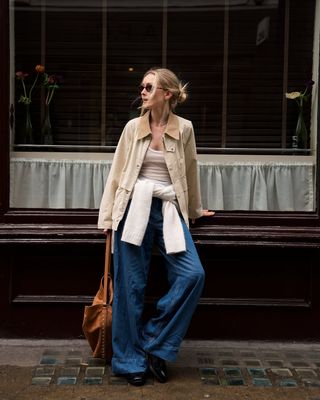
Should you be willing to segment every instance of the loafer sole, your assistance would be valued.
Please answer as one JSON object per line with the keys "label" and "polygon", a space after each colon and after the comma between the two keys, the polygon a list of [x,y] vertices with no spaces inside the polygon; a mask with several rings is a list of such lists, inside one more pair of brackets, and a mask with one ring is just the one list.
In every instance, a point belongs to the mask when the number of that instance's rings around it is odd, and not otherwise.
{"label": "loafer sole", "polygon": [[137,386],[143,386],[146,382],[146,375],[144,374],[136,374],[138,375],[132,374],[126,374],[125,377],[130,385]]}

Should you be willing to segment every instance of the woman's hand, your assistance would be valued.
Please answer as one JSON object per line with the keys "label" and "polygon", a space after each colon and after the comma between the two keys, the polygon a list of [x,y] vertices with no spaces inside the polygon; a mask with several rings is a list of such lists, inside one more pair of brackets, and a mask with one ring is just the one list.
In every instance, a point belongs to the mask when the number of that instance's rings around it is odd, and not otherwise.
{"label": "woman's hand", "polygon": [[106,237],[110,231],[110,229],[104,229],[103,232]]}
{"label": "woman's hand", "polygon": [[215,215],[215,212],[213,211],[209,211],[211,210],[204,209],[202,213],[202,217],[209,217]]}
{"label": "woman's hand", "polygon": [[[200,217],[210,217],[215,215],[215,212],[214,211],[210,211],[206,209],[203,209],[202,212],[202,216]],[[193,225],[195,223],[195,219],[193,219],[191,221]]]}

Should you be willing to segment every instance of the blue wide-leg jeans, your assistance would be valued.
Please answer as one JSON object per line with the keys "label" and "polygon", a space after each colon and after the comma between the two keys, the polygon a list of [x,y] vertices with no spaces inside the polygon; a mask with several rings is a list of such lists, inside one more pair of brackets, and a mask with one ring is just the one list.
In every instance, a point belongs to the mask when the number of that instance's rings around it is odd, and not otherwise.
{"label": "blue wide-leg jeans", "polygon": [[[179,347],[187,331],[191,318],[203,289],[204,281],[204,271],[189,231],[184,221],[181,218],[186,242],[186,251],[174,254],[166,254],[163,236],[162,200],[153,197],[148,226],[141,246],[137,246],[121,241],[122,232],[128,209],[115,234],[114,241],[114,289],[112,335],[113,354],[112,363],[112,369],[115,374],[123,374],[137,372],[144,372],[147,368],[146,353],[150,353],[168,361],[175,361]],[[169,290],[157,303],[155,316],[146,323],[142,321],[145,293],[153,244],[157,246],[165,261],[169,286]]]}

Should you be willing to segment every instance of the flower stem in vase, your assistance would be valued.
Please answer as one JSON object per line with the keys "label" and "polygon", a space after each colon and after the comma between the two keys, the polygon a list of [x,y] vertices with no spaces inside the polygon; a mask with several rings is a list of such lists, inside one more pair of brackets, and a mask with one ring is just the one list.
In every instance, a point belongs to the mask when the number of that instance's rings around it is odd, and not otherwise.
{"label": "flower stem in vase", "polygon": [[27,144],[32,144],[33,142],[33,129],[30,112],[30,104],[26,104],[25,107],[25,123],[24,142]]}
{"label": "flower stem in vase", "polygon": [[302,107],[299,107],[299,111],[295,133],[297,142],[297,147],[300,149],[307,149],[308,141],[308,134],[305,122],[304,120],[303,109]]}
{"label": "flower stem in vase", "polygon": [[41,131],[43,142],[43,144],[49,144],[49,145],[53,144],[52,125],[51,127],[50,114],[49,105],[46,105],[45,108],[45,114]]}

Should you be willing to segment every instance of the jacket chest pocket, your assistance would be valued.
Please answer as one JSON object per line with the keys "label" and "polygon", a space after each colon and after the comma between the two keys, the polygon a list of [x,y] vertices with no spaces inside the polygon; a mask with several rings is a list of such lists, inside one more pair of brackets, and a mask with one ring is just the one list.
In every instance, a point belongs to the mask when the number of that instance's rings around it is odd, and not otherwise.
{"label": "jacket chest pocket", "polygon": [[163,145],[164,143],[165,150],[169,153],[175,153],[176,151],[176,144],[177,146],[176,140],[168,136],[164,136]]}
{"label": "jacket chest pocket", "polygon": [[165,145],[166,151],[169,153],[175,153],[176,151],[176,144],[174,143],[172,144]]}

